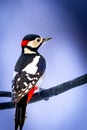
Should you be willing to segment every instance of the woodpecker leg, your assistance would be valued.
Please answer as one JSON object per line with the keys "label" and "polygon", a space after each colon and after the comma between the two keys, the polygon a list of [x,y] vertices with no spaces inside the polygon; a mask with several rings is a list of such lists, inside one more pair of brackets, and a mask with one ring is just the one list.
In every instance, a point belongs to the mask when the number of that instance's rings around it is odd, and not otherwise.
{"label": "woodpecker leg", "polygon": [[[38,95],[40,95],[40,93],[41,93],[46,89],[42,88],[39,88]],[[49,97],[48,97],[43,100],[47,101],[49,100]]]}

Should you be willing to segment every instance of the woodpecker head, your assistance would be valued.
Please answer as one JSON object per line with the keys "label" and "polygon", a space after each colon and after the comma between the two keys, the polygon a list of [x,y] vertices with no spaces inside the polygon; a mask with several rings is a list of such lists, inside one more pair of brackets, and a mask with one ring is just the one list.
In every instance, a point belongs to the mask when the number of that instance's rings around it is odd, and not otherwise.
{"label": "woodpecker head", "polygon": [[38,35],[34,34],[29,34],[27,35],[23,38],[23,39],[21,43],[22,49],[24,52],[24,49],[27,49],[31,51],[37,51],[38,48],[45,42],[53,38],[43,38]]}

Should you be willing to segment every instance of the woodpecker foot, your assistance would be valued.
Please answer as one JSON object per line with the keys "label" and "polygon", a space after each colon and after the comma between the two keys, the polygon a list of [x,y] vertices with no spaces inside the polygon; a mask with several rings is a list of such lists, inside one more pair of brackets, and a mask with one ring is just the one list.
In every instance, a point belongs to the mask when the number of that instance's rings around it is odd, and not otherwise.
{"label": "woodpecker foot", "polygon": [[[38,95],[40,95],[44,93],[42,92],[46,89],[42,88],[39,88]],[[49,100],[49,97],[48,97],[43,100],[47,101]]]}

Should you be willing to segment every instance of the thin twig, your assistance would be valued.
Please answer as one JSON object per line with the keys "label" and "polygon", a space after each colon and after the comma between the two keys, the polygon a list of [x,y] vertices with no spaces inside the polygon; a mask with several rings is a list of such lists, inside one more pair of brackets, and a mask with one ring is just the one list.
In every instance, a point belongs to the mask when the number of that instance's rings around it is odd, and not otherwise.
{"label": "thin twig", "polygon": [[[83,75],[70,81],[64,83],[48,89],[42,91],[38,94],[39,93],[35,93],[30,102],[31,103],[32,103],[43,100],[49,98],[53,96],[55,96],[64,92],[71,89],[87,83],[87,74]],[[9,109],[16,107],[13,105],[15,104],[13,104],[10,102],[3,102],[5,103],[0,103],[0,110]],[[7,92],[1,91],[0,93],[0,97],[11,97],[11,92]]]}

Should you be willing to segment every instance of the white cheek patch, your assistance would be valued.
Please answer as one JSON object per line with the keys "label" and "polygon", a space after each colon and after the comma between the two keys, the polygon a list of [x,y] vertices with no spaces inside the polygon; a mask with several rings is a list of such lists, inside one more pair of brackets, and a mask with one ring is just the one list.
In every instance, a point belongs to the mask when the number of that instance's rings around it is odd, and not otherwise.
{"label": "white cheek patch", "polygon": [[25,71],[30,74],[35,74],[36,73],[38,69],[37,65],[39,61],[40,57],[41,56],[37,56],[33,59],[32,63],[28,64],[22,71]]}
{"label": "white cheek patch", "polygon": [[35,40],[31,41],[26,45],[32,47],[33,48],[37,48],[41,43],[40,42],[36,42]]}
{"label": "white cheek patch", "polygon": [[33,45],[34,41],[30,41],[27,45],[28,46],[33,47]]}

